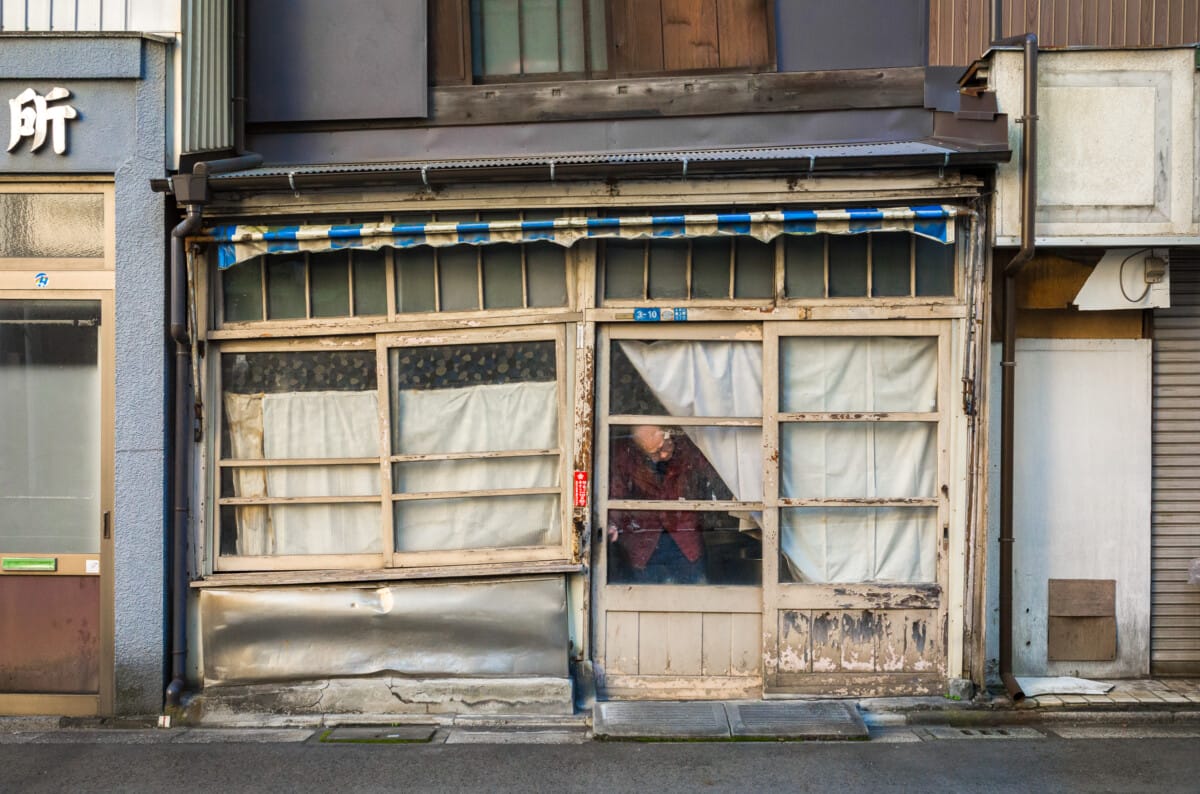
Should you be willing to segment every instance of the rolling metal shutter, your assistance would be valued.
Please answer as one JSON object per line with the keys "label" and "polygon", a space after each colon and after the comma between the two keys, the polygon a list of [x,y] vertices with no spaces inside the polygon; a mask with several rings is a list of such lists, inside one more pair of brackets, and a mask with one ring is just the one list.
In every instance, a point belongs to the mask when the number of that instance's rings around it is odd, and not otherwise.
{"label": "rolling metal shutter", "polygon": [[1153,464],[1151,673],[1155,675],[1200,675],[1200,586],[1186,583],[1189,561],[1200,556],[1200,249],[1174,249],[1170,256],[1171,308],[1154,310],[1153,387]]}

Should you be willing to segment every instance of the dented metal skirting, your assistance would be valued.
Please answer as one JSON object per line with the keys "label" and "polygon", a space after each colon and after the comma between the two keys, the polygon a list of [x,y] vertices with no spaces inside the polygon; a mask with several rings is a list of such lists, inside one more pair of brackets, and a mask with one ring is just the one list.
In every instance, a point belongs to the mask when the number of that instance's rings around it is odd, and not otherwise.
{"label": "dented metal skirting", "polygon": [[566,677],[568,670],[568,635],[564,576],[466,582],[205,589],[200,597],[205,686],[325,679],[391,673],[416,676],[527,676]]}

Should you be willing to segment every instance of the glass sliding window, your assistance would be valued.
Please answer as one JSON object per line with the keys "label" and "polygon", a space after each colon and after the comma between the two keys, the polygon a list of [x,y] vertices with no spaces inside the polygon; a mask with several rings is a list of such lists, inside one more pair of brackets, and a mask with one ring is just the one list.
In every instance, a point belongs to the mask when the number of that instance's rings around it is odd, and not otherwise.
{"label": "glass sliding window", "polygon": [[583,76],[606,69],[606,40],[604,18],[604,0],[470,0],[473,69],[476,78],[512,78],[530,75],[568,75]]}
{"label": "glass sliding window", "polygon": [[802,583],[929,583],[936,579],[940,414],[938,391],[938,336],[800,336],[779,339],[779,427],[780,581]]}
{"label": "glass sliding window", "polygon": [[606,498],[607,578],[608,584],[758,584],[761,580],[762,460],[762,348],[759,342],[676,339],[653,341],[621,339],[611,341],[608,351],[607,440],[608,465]]}
{"label": "glass sliding window", "polygon": [[104,196],[98,193],[0,193],[0,259],[10,258],[21,259],[100,258],[104,256]]}
{"label": "glass sliding window", "polygon": [[291,352],[223,352],[221,356],[221,431],[219,547],[224,556],[348,555],[378,553],[382,550],[379,445],[380,429],[374,348],[335,351],[315,350]]}
{"label": "glass sliding window", "polygon": [[562,431],[560,419],[562,342],[558,337],[532,333],[504,342],[470,342],[393,347],[388,350],[394,548],[397,554],[474,549],[558,546],[562,541],[563,514]]}

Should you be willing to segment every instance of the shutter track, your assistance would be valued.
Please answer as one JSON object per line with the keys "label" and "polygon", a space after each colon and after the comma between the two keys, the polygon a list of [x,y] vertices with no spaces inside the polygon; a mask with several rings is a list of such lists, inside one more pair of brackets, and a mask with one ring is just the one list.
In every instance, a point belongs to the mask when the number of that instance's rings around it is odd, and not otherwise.
{"label": "shutter track", "polygon": [[1200,249],[1172,249],[1170,259],[1171,309],[1155,309],[1153,353],[1153,466],[1151,590],[1151,675],[1200,675],[1200,586],[1186,583],[1189,561],[1200,556]]}

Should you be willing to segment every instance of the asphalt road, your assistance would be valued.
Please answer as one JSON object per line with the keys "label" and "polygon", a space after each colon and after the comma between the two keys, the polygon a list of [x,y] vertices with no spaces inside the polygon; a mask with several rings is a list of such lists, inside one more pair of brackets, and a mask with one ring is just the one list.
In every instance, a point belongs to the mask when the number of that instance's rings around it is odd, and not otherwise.
{"label": "asphalt road", "polygon": [[151,791],[155,792],[466,791],[696,792],[701,791],[1033,791],[1200,792],[1200,735],[1195,731],[1177,738],[1062,738],[1052,733],[1032,738],[960,740],[912,739],[847,743],[648,743],[592,742],[575,745],[471,745],[319,744],[314,738],[306,742],[237,741],[209,743],[95,741],[84,736],[56,738],[45,743],[0,743],[0,792]]}

